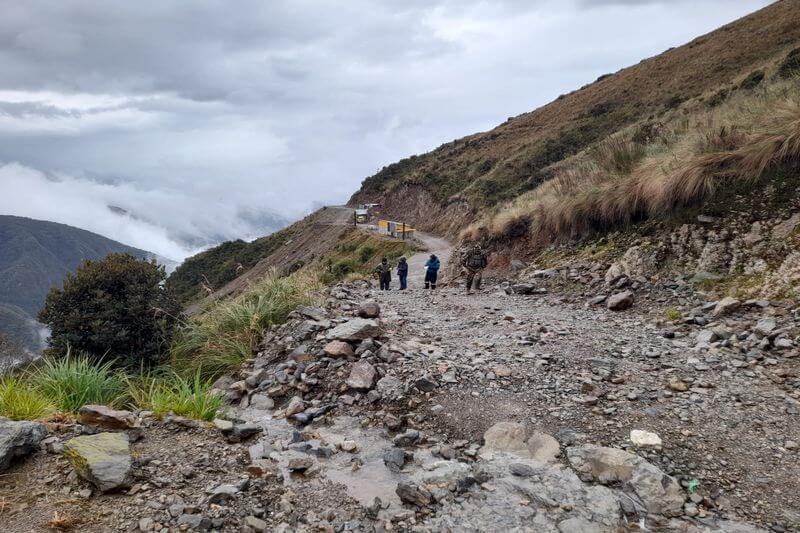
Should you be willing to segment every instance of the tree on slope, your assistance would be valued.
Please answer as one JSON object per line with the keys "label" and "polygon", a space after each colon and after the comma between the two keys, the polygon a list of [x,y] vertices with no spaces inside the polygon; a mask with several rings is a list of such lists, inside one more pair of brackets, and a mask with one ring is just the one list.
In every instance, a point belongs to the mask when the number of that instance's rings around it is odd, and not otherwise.
{"label": "tree on slope", "polygon": [[67,274],[62,288],[51,288],[38,319],[51,328],[50,347],[55,353],[64,354],[69,346],[74,350],[83,351],[98,359],[115,359],[118,364],[131,367],[148,366],[159,361],[166,354],[179,310],[177,303],[164,287],[165,269],[152,262],[138,259],[130,255],[117,253],[95,261],[85,261],[74,274]]}

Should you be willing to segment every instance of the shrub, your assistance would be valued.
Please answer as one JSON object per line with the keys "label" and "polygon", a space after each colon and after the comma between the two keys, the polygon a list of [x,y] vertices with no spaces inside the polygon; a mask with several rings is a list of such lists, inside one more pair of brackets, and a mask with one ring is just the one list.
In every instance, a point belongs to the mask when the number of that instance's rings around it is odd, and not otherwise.
{"label": "shrub", "polygon": [[683,315],[678,309],[674,308],[669,308],[664,311],[664,315],[667,320],[672,321],[676,321],[681,319]]}
{"label": "shrub", "polygon": [[52,288],[38,319],[51,328],[50,346],[58,353],[65,353],[69,347],[101,360],[108,354],[121,364],[134,367],[158,361],[167,350],[178,310],[177,305],[164,288],[165,270],[154,263],[137,259],[127,254],[110,254],[104,259],[96,261],[85,261],[74,274],[68,274],[61,288]]}
{"label": "shrub", "polygon": [[779,67],[777,73],[778,77],[788,79],[800,75],[800,48],[796,48],[789,53]]}
{"label": "shrub", "polygon": [[54,408],[50,401],[40,392],[31,386],[30,382],[13,376],[8,376],[0,380],[0,416],[15,420],[33,420],[41,418],[53,412]]}
{"label": "shrub", "polygon": [[301,271],[286,277],[279,277],[274,273],[258,283],[236,298],[226,301],[218,302],[201,314],[194,317],[177,332],[171,348],[171,365],[183,375],[191,375],[199,369],[203,378],[215,378],[236,367],[251,356],[268,328],[284,322],[290,312],[299,306],[311,304],[319,287],[316,275]]}
{"label": "shrub", "polygon": [[764,71],[760,70],[756,70],[747,76],[740,84],[740,88],[744,90],[751,90],[757,87],[762,82],[765,77]]}
{"label": "shrub", "polygon": [[195,419],[209,421],[213,419],[221,409],[223,404],[223,396],[217,391],[212,392],[211,381],[202,379],[199,369],[190,377],[184,377],[174,372],[163,374],[145,374],[135,379],[128,379],[128,394],[134,407],[153,411],[156,416],[161,417],[170,413]]}
{"label": "shrub", "polygon": [[69,351],[65,357],[56,359],[46,358],[40,367],[33,371],[28,378],[34,387],[60,410],[66,412],[75,412],[83,406],[89,404],[97,404],[117,407],[124,403],[126,396],[126,388],[123,374],[113,368],[113,361],[99,363],[86,354],[74,355]]}

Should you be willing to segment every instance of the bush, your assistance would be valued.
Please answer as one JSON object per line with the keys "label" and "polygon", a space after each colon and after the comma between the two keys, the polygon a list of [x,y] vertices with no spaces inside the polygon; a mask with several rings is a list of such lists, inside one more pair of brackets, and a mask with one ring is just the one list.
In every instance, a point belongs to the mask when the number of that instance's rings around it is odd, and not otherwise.
{"label": "bush", "polygon": [[28,378],[33,386],[60,410],[66,412],[75,412],[83,406],[89,404],[96,404],[117,407],[126,401],[126,388],[124,375],[112,367],[113,361],[99,363],[86,354],[74,355],[69,351],[65,357],[57,359],[46,358],[38,369],[34,370]]}
{"label": "bush", "polygon": [[204,379],[216,378],[251,357],[267,328],[285,321],[289,313],[299,306],[311,304],[314,300],[314,293],[320,287],[316,276],[302,271],[286,277],[279,277],[273,273],[241,295],[231,300],[218,302],[201,314],[194,317],[177,332],[171,348],[171,365],[183,375],[192,375],[199,370]]}
{"label": "bush", "polygon": [[41,418],[53,412],[54,408],[50,401],[40,392],[31,386],[29,382],[13,376],[9,376],[0,380],[0,416],[15,420],[33,420]]}
{"label": "bush", "polygon": [[96,261],[85,261],[74,274],[68,274],[61,288],[52,288],[38,319],[51,328],[50,346],[58,353],[65,353],[69,347],[102,360],[108,354],[122,365],[137,367],[158,361],[168,348],[178,309],[177,303],[169,296],[162,283],[166,277],[164,269],[152,262],[137,259],[127,254],[111,254],[104,259]]}
{"label": "bush", "polygon": [[764,71],[760,70],[756,70],[750,74],[744,79],[740,85],[740,88],[744,90],[751,90],[757,87],[762,82],[765,77]]}
{"label": "bush", "polygon": [[667,320],[672,321],[676,321],[681,319],[683,315],[678,309],[674,308],[669,308],[664,311],[664,315]]}
{"label": "bush", "polygon": [[780,66],[777,72],[778,77],[786,79],[800,75],[800,48],[796,48],[788,54]]}
{"label": "bush", "polygon": [[186,378],[174,372],[163,374],[146,374],[134,379],[128,379],[128,393],[133,407],[153,411],[156,416],[161,417],[170,413],[195,419],[208,421],[213,420],[221,409],[223,404],[222,395],[218,392],[212,392],[211,381],[202,379],[200,371],[196,371],[193,376]]}

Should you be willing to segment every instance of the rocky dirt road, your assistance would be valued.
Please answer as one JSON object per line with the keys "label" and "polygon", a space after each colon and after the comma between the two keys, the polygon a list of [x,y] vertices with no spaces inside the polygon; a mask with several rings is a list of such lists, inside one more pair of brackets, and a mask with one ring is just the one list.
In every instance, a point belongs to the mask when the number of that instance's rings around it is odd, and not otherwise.
{"label": "rocky dirt road", "polygon": [[[559,297],[508,295],[497,286],[468,297],[457,287],[427,292],[414,282],[408,291],[374,292],[393,339],[414,339],[430,347],[420,363],[440,385],[432,408],[430,425],[452,438],[477,439],[497,421],[512,420],[556,436],[563,444],[578,441],[632,449],[630,430],[657,432],[663,442],[661,449],[636,450],[697,495],[685,508],[689,516],[728,512],[765,525],[800,524],[800,463],[797,446],[800,441],[796,377],[797,359],[791,353],[732,358],[723,347],[707,346],[664,327],[661,311],[641,305],[622,313],[564,303]],[[445,255],[441,242],[436,242],[438,253]]]}

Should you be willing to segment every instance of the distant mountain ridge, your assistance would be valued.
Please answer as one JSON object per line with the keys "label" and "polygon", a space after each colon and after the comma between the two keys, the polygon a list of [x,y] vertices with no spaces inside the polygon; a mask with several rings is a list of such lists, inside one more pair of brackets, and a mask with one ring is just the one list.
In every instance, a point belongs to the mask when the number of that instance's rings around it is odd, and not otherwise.
{"label": "distant mountain ridge", "polygon": [[155,257],[152,253],[129,246],[88,231],[58,223],[8,215],[0,215],[0,333],[4,333],[28,349],[35,349],[40,337],[34,321],[51,287],[60,285],[66,274],[73,271],[85,260],[101,259],[110,253],[128,253],[136,257],[144,258]]}

